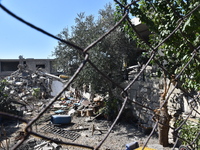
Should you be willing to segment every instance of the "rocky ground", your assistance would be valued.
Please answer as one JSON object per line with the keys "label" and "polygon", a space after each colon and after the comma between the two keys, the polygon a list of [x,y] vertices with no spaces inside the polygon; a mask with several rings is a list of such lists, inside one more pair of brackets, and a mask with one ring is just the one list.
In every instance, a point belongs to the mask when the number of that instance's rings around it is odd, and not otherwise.
{"label": "rocky ground", "polygon": [[[55,138],[66,142],[75,143],[86,145],[93,147],[97,146],[104,138],[108,130],[112,123],[112,122],[100,119],[96,119],[92,120],[92,117],[72,117],[72,120],[70,124],[66,126],[57,126],[60,128],[67,130],[73,130],[75,133],[81,135],[77,139],[73,140],[67,139],[55,134],[53,134],[44,131],[44,126],[51,122],[47,120],[49,115],[46,115],[46,117],[41,118],[37,126],[33,126],[33,130],[48,137]],[[139,143],[139,146],[142,146],[145,142],[148,136],[143,134],[137,127],[132,124],[124,123],[117,123],[113,130],[105,141],[100,148],[100,150],[126,150],[126,144],[128,144],[135,141]],[[24,132],[23,131],[25,124],[21,123],[19,124],[15,121],[4,121],[4,127],[3,127],[6,132],[7,136],[10,140],[10,148],[17,142],[17,138],[20,131]],[[159,150],[169,150],[173,148],[167,147],[163,148],[162,146],[158,144],[157,136],[153,136],[148,143],[148,148],[153,148]],[[82,148],[78,147],[62,145],[62,149],[67,150],[84,150],[87,148]],[[30,143],[26,142],[19,149],[23,150],[26,149],[32,149],[36,145],[36,142],[32,148],[27,148],[30,147]],[[41,144],[41,139],[35,137],[29,137],[33,140],[40,141]],[[38,148],[37,150],[42,150],[42,148],[40,149]]]}

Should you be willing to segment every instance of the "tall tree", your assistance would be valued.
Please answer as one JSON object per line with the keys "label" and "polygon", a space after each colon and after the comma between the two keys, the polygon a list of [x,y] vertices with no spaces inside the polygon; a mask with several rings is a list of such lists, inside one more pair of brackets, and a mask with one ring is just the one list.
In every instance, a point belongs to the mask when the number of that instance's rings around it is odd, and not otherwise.
{"label": "tall tree", "polygon": [[[122,70],[123,66],[123,62],[126,61],[128,65],[132,65],[136,64],[137,60],[137,56],[141,53],[135,50],[135,42],[129,39],[125,33],[121,31],[119,27],[96,45],[95,47],[88,51],[89,55],[89,59],[103,72],[118,83],[122,81],[123,75]],[[105,9],[99,10],[99,14],[98,19],[95,20],[95,18],[93,15],[87,16],[83,13],[78,14],[78,17],[75,19],[76,25],[71,28],[71,34],[67,28],[66,28],[58,35],[62,38],[70,41],[83,48],[87,47],[87,46],[109,30],[109,29],[115,25],[116,21],[114,15],[114,11],[110,4],[105,6]],[[76,85],[82,86],[83,84],[90,85],[93,93],[98,93],[105,94],[108,92],[110,97],[112,97],[112,91],[113,87],[111,83],[107,82],[105,78],[104,78],[95,71],[93,67],[92,68],[88,62],[85,67],[81,72],[76,81]],[[71,74],[73,74],[82,60],[83,60],[83,56],[81,52],[61,42],[59,42],[55,50],[54,54],[56,57],[58,66],[67,73],[72,68]]]}
{"label": "tall tree", "polygon": [[[149,39],[146,43],[151,45],[152,47],[156,46],[160,43],[166,38],[178,27],[178,28],[169,39],[168,39],[157,49],[160,53],[157,54],[154,60],[160,60],[158,61],[153,61],[160,65],[163,70],[168,70],[163,72],[165,74],[164,79],[168,78],[174,82],[174,78],[182,82],[178,86],[189,90],[190,91],[200,91],[200,61],[199,57],[200,35],[200,24],[199,20],[200,12],[200,4],[199,0],[142,0],[138,1],[128,0],[121,0],[116,2],[116,9],[117,11],[116,16],[120,18],[123,14],[126,8],[130,13],[129,15],[133,17],[138,17],[142,23],[146,24],[149,28],[152,34]],[[167,93],[169,90],[165,81],[165,87],[164,92],[161,97],[161,106],[162,106],[160,114],[159,135],[159,139],[160,143],[164,146],[168,146],[168,139],[169,123],[170,119],[167,107],[167,103],[163,104],[166,99]],[[130,26],[130,21],[126,21],[124,27],[128,34],[135,40],[136,36],[131,25]],[[188,66],[181,75],[180,78],[176,78],[178,73],[182,72],[181,71],[190,59],[192,54],[196,55],[191,61]],[[144,41],[138,42],[140,46],[144,46]],[[145,46],[145,48],[149,48],[149,46]],[[126,4],[133,3],[130,5]],[[122,7],[127,6],[129,7]]]}

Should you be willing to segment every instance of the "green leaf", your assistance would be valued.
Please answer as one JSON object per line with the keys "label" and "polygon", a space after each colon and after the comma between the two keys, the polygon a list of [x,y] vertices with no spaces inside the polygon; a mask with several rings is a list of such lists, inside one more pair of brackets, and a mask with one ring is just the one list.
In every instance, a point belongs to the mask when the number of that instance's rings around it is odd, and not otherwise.
{"label": "green leaf", "polygon": [[191,23],[191,17],[189,17],[185,23],[183,27],[182,31],[185,31],[188,26],[191,26],[190,21]]}

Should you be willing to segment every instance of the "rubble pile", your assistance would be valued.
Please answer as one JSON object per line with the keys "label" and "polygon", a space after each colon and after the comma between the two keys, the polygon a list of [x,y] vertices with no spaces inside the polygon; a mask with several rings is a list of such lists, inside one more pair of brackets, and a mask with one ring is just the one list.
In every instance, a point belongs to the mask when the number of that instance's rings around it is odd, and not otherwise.
{"label": "rubble pile", "polygon": [[[48,73],[44,69],[38,68],[35,73],[29,70],[27,66],[20,64],[18,66],[19,69],[10,75],[5,78],[8,84],[4,90],[9,91],[9,96],[12,97],[13,101],[17,102],[18,104],[22,104],[24,108],[24,105],[30,111],[34,106],[38,106],[40,108],[44,107],[48,101],[44,101],[52,98],[58,94],[63,88],[66,81],[59,77]],[[68,91],[65,91],[61,97],[53,104],[52,108],[55,112],[55,114],[61,114],[66,113],[69,115],[73,115],[75,114],[79,116],[92,116],[98,112],[99,108],[103,107],[103,97],[98,96],[91,100],[88,97],[89,93],[82,92],[76,89],[72,88]],[[21,106],[20,109],[21,111]]]}
{"label": "rubble pile", "polygon": [[9,76],[5,78],[9,84],[8,85],[7,90],[9,90],[11,96],[12,94],[16,101],[17,100],[21,100],[25,101],[31,99],[43,99],[51,97],[51,86],[52,81],[51,77],[46,76],[44,71],[42,69],[38,69],[37,71],[33,73],[32,71],[25,68],[21,65],[19,65],[19,69],[13,73]]}
{"label": "rubble pile", "polygon": [[[62,76],[62,78],[48,73],[44,70],[39,68],[34,72],[28,69],[28,67],[20,64],[17,71],[13,72],[10,76],[5,77],[7,84],[5,89],[14,102],[14,106],[20,111],[24,118],[30,119],[38,114],[40,110],[42,110],[54,96],[56,96],[63,88],[67,78]],[[71,124],[72,116],[83,117],[88,117],[91,119],[92,115],[94,119],[99,114],[99,110],[104,107],[104,99],[100,96],[96,95],[96,97],[91,100],[90,97],[91,97],[90,93],[82,92],[80,90],[70,87],[69,91],[65,91],[62,95],[50,108],[35,124],[41,132],[49,133],[55,135],[59,136],[66,139],[75,140],[81,135],[75,132],[77,131],[67,131],[67,127],[61,128],[57,127],[57,125],[61,125]],[[46,146],[52,145],[52,143],[47,143],[41,145],[37,143],[34,144],[34,149],[37,149]],[[15,138],[19,136],[14,134],[14,142],[17,142],[22,138]],[[20,132],[23,133],[23,126],[20,130]],[[31,145],[29,142],[24,145]],[[18,123],[17,127],[21,126]]]}
{"label": "rubble pile", "polygon": [[61,98],[57,100],[52,106],[51,110],[54,111],[54,114],[60,114],[66,115],[66,114],[70,116],[85,117],[98,116],[98,115],[104,106],[104,100],[97,97],[93,98],[93,100],[91,100],[81,96],[78,99],[76,96],[76,89],[73,93],[73,91],[66,91]]}
{"label": "rubble pile", "polygon": [[33,72],[26,67],[25,65],[19,64],[18,66],[18,70],[14,72],[9,76],[5,77],[4,80],[6,81],[6,85],[4,89],[5,92],[8,96],[11,102],[13,107],[17,108],[16,113],[13,113],[18,115],[23,113],[27,113],[27,110],[32,111],[34,108],[35,102],[37,102],[39,106],[43,105],[42,101],[44,100],[52,97],[51,93],[52,91],[51,86],[54,79],[46,74],[44,70],[40,69],[39,69],[35,72]]}
{"label": "rubble pile", "polygon": [[41,140],[37,140],[34,138],[32,138],[28,140],[18,149],[21,150],[27,150],[31,149],[38,150],[63,150],[62,146],[50,141]]}

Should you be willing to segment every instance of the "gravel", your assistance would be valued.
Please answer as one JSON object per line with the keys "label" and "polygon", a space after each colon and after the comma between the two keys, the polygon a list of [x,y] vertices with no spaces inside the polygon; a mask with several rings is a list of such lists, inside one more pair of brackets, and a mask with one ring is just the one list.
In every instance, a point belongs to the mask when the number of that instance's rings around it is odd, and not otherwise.
{"label": "gravel", "polygon": [[[112,123],[111,121],[92,119],[93,118],[87,117],[72,117],[72,119],[71,124],[63,126],[57,126],[65,130],[70,130],[79,134],[81,135],[77,138],[77,139],[73,141],[69,139],[61,137],[61,136],[50,133],[43,130],[41,129],[46,125],[51,123],[47,119],[43,119],[45,120],[39,122],[39,125],[35,126],[33,126],[32,130],[37,132],[48,137],[55,138],[63,141],[66,142],[74,143],[95,147],[100,144],[100,143],[105,137]],[[125,145],[134,142],[138,142],[139,146],[143,146],[143,145],[148,137],[148,135],[146,135],[137,128],[134,124],[130,124],[122,122],[116,124],[111,132],[107,138],[100,147],[99,150],[127,150]],[[18,141],[14,140],[19,133],[19,131],[23,131],[24,127],[25,129],[26,124],[22,123],[21,122],[18,126],[15,121],[13,124],[13,122],[11,123],[5,124],[4,128],[7,132],[12,146]],[[159,150],[169,150],[173,148],[167,147],[163,148],[159,143],[158,145],[158,140],[156,136],[154,135],[150,140],[148,143],[147,147]],[[86,150],[86,148],[62,145],[62,149],[65,150]],[[36,137],[30,136],[30,138],[34,138],[37,140],[42,140]],[[46,118],[48,118],[47,115]]]}

